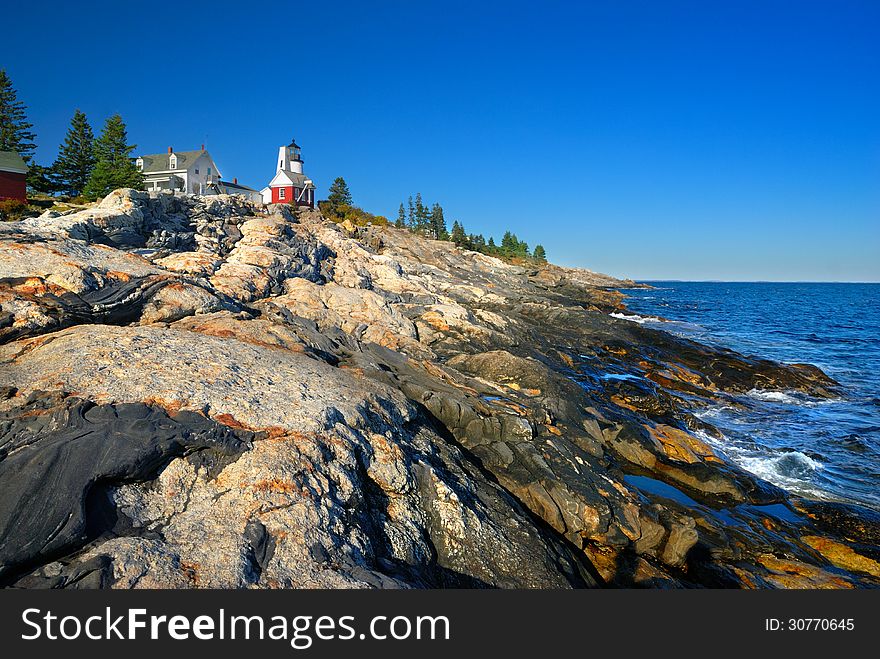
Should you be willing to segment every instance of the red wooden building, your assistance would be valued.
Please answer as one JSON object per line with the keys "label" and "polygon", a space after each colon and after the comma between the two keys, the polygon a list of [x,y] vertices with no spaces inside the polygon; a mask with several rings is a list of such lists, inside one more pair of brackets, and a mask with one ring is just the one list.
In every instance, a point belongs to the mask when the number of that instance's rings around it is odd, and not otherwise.
{"label": "red wooden building", "polygon": [[262,191],[264,203],[285,203],[300,206],[314,207],[314,195],[315,187],[312,181],[303,174],[303,164],[300,147],[293,140],[289,145],[280,147],[276,170],[276,174],[266,188]]}
{"label": "red wooden building", "polygon": [[28,170],[27,166],[19,154],[15,152],[0,151],[0,200],[9,199],[14,199],[26,202],[26,177]]}

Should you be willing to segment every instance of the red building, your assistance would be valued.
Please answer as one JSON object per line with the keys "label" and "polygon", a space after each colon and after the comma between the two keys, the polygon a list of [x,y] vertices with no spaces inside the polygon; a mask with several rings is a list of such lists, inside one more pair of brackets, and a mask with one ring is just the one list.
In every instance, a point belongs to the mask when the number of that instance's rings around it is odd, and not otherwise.
{"label": "red building", "polygon": [[26,177],[28,170],[27,166],[19,154],[15,152],[0,151],[0,200],[9,199],[14,199],[26,202]]}
{"label": "red building", "polygon": [[303,164],[300,147],[293,140],[289,145],[280,147],[276,170],[276,174],[262,193],[264,203],[270,204],[285,203],[314,208],[314,195],[315,187],[312,181],[303,174]]}

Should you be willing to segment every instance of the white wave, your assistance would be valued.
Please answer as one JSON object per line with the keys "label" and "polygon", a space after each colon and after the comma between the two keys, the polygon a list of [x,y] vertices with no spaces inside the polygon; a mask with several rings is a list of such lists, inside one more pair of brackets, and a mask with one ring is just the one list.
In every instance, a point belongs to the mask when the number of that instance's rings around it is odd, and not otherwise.
{"label": "white wave", "polygon": [[726,411],[735,409],[733,407],[726,405],[719,405],[721,406],[707,408],[707,409],[694,412],[694,416],[702,420],[716,418],[723,416]]}
{"label": "white wave", "polygon": [[741,456],[740,463],[745,469],[770,482],[788,489],[801,489],[811,481],[813,473],[823,469],[823,465],[816,460],[798,451],[768,456],[753,456],[749,457]]}
{"label": "white wave", "polygon": [[635,314],[626,314],[617,312],[613,312],[609,316],[641,324],[649,322],[663,322],[660,318],[649,316],[645,317]]}
{"label": "white wave", "polygon": [[775,402],[793,405],[797,405],[803,402],[790,394],[780,391],[772,391],[768,390],[752,389],[745,394],[754,399],[769,402]]}
{"label": "white wave", "polygon": [[788,392],[756,389],[752,389],[745,394],[752,399],[768,402],[807,407],[814,407],[827,405],[842,402],[843,399],[837,398],[821,399],[813,398],[806,394],[794,391]]}

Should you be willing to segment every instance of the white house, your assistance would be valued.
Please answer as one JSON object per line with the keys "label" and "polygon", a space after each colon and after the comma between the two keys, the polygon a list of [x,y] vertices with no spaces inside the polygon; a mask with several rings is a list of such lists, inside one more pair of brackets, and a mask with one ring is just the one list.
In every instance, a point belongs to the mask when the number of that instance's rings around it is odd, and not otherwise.
{"label": "white house", "polygon": [[144,183],[146,191],[179,191],[191,194],[208,194],[208,187],[220,182],[221,175],[210,155],[202,146],[201,150],[176,152],[169,146],[167,153],[144,155],[136,157],[136,166],[144,174]]}

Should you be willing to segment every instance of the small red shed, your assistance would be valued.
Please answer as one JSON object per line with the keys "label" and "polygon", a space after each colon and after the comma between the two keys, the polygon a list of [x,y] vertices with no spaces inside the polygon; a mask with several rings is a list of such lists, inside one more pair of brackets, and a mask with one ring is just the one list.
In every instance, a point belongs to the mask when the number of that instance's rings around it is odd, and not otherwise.
{"label": "small red shed", "polygon": [[9,199],[14,199],[26,202],[26,176],[29,169],[22,158],[18,153],[9,151],[0,151],[0,200]]}

